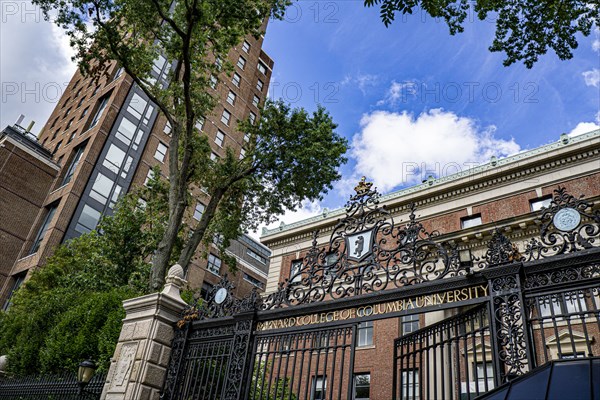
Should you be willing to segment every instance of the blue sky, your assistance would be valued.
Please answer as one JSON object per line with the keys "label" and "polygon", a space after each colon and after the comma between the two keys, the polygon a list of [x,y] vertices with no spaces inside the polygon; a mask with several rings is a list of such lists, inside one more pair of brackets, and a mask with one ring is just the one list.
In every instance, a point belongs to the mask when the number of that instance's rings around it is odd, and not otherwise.
{"label": "blue sky", "polygon": [[[320,204],[308,204],[299,212],[285,214],[284,219],[287,223],[319,212],[325,207],[332,209],[343,205],[359,177],[366,174],[383,193],[415,184],[428,175],[442,175],[486,161],[493,155],[501,156],[536,147],[558,139],[560,133],[580,133],[597,128],[600,105],[600,34],[597,30],[588,38],[581,38],[573,60],[561,61],[552,53],[547,53],[530,71],[520,64],[502,67],[503,54],[488,52],[496,28],[493,19],[482,21],[471,15],[465,25],[465,33],[450,37],[446,24],[419,12],[404,19],[401,15],[388,29],[380,22],[378,8],[363,8],[363,1],[295,1],[282,21],[270,21],[263,49],[276,61],[270,92],[271,98],[281,98],[297,106],[313,111],[318,103],[325,106],[339,125],[338,132],[350,140],[349,163],[342,168],[343,178]],[[59,29],[44,21],[40,10],[26,2],[0,1],[0,81],[3,87],[0,102],[0,125],[12,124],[21,112],[37,122],[35,133],[42,127],[75,69],[67,39]]]}
{"label": "blue sky", "polygon": [[[326,107],[339,125],[338,132],[351,140],[350,162],[343,168],[343,179],[321,204],[306,204],[304,212],[286,216],[286,222],[320,211],[321,207],[335,208],[343,205],[358,177],[365,174],[385,192],[416,183],[430,172],[437,175],[488,160],[491,155],[501,156],[536,147],[558,139],[560,133],[580,133],[597,128],[600,105],[598,74],[600,66],[600,42],[598,30],[587,38],[581,38],[573,60],[560,61],[554,53],[548,53],[530,70],[518,63],[506,68],[502,64],[504,54],[488,52],[494,36],[494,20],[480,21],[470,14],[463,33],[451,37],[445,24],[419,12],[404,19],[401,15],[388,29],[380,22],[378,8],[364,8],[362,1],[309,1],[298,1],[287,11],[284,21],[271,21],[267,31],[264,49],[276,61],[270,94],[311,110],[319,103]],[[419,165],[419,173],[409,177],[410,165]]]}

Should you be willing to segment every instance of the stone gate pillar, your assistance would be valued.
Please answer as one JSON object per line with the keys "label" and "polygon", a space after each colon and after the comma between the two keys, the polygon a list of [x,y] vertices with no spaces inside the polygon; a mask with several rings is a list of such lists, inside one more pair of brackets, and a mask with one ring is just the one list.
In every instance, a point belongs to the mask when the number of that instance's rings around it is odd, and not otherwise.
{"label": "stone gate pillar", "polygon": [[126,313],[118,343],[114,354],[101,397],[102,400],[151,400],[158,399],[165,377],[171,351],[171,347],[174,336],[174,323],[180,319],[181,313],[187,304],[180,298],[180,288],[186,283],[183,278],[184,272],[181,266],[175,265],[170,268],[164,289],[161,293],[156,293],[124,301],[123,305]]}

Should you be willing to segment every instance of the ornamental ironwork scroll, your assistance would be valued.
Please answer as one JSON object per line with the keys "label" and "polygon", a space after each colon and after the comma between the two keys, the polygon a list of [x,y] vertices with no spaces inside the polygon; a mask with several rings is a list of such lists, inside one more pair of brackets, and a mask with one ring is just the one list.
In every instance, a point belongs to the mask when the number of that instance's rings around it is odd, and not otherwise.
{"label": "ornamental ironwork scroll", "polygon": [[577,198],[567,192],[565,187],[559,187],[554,192],[552,200],[548,208],[542,208],[540,234],[540,238],[533,238],[526,244],[525,255],[526,261],[537,260],[562,254],[580,251],[592,248],[600,237],[600,210],[592,212],[590,203],[582,199],[583,195]]}
{"label": "ornamental ironwork scroll", "polygon": [[457,246],[448,242],[436,242],[437,232],[428,232],[416,218],[414,203],[410,208],[409,222],[404,225],[396,226],[389,213],[383,206],[379,206],[379,194],[363,176],[346,206],[346,216],[336,224],[327,244],[321,248],[317,243],[317,232],[314,233],[312,246],[303,261],[301,267],[293,271],[290,277],[279,284],[278,290],[264,298],[260,309],[272,309],[292,305],[312,303],[324,300],[344,298],[388,289],[422,283],[459,275],[466,275],[465,270],[460,266]]}
{"label": "ornamental ironwork scroll", "polygon": [[184,310],[181,320],[177,324],[179,328],[183,328],[189,321],[226,317],[258,310],[261,298],[255,287],[247,296],[240,299],[234,297],[233,293],[235,286],[229,279],[227,274],[224,274],[219,283],[212,287],[205,299],[197,298]]}
{"label": "ornamental ironwork scroll", "polygon": [[492,271],[489,280],[491,295],[492,318],[491,318],[494,342],[495,361],[500,369],[501,382],[505,382],[517,376],[522,375],[531,369],[531,350],[528,346],[529,341],[526,327],[524,303],[521,286],[521,279],[516,268],[511,275],[508,270],[497,275]]}
{"label": "ornamental ironwork scroll", "polygon": [[515,262],[519,262],[524,261],[525,257],[520,252],[517,246],[506,237],[499,228],[495,228],[491,238],[488,242],[486,252],[482,258],[472,256],[472,259],[477,262],[477,266],[482,270],[489,267],[494,267],[509,264]]}

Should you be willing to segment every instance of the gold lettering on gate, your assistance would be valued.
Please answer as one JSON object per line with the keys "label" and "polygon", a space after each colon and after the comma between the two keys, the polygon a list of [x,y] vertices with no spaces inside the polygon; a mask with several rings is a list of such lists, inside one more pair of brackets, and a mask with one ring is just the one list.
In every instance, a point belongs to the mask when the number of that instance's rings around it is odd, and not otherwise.
{"label": "gold lettering on gate", "polygon": [[435,294],[417,296],[396,301],[363,306],[335,311],[314,314],[297,317],[290,317],[277,320],[259,322],[257,325],[257,331],[312,325],[322,323],[349,320],[359,317],[378,315],[383,315],[411,309],[415,309],[457,302],[469,300],[488,296],[488,285],[480,285],[478,286],[448,291]]}

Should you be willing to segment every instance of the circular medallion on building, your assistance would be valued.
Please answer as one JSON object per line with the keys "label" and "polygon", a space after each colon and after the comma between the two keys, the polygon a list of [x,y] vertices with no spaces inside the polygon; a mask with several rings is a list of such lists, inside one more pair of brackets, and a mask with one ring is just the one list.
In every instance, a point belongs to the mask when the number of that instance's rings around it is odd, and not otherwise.
{"label": "circular medallion on building", "polygon": [[572,208],[563,208],[554,215],[553,222],[556,228],[561,231],[565,232],[574,230],[579,224],[581,220],[581,216],[578,211]]}
{"label": "circular medallion on building", "polygon": [[224,302],[228,294],[227,289],[223,288],[221,288],[216,292],[214,300],[216,304],[220,304]]}

